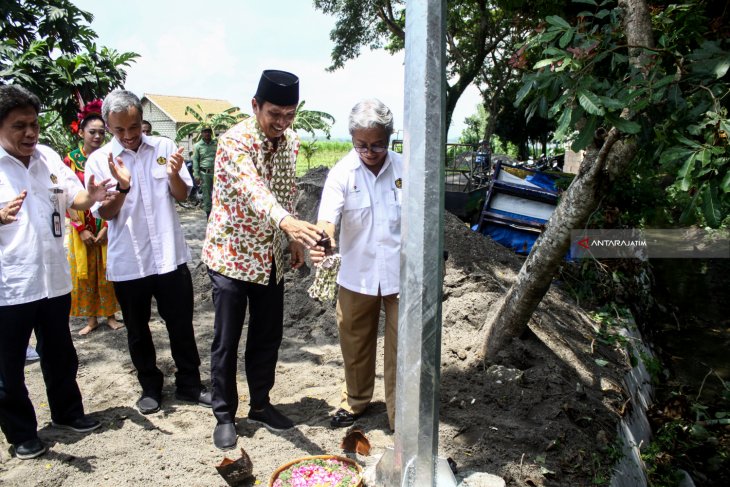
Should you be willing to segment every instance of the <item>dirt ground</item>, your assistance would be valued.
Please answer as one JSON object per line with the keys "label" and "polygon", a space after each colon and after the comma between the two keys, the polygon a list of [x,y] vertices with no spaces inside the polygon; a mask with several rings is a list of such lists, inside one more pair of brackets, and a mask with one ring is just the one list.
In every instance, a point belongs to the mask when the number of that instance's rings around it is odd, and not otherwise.
{"label": "dirt ground", "polygon": [[[530,331],[501,352],[496,363],[484,363],[477,358],[482,340],[481,327],[491,307],[510,285],[521,265],[521,259],[492,241],[474,233],[453,215],[445,214],[445,249],[449,251],[443,290],[442,372],[439,441],[440,455],[455,460],[459,479],[477,470],[502,476],[509,486],[597,486],[611,474],[606,462],[614,446],[617,418],[626,398],[618,385],[626,366],[626,357],[593,341],[596,326],[555,284],[531,322]],[[50,426],[49,412],[39,364],[26,366],[26,380],[38,417],[40,438],[51,446],[48,454],[28,462],[12,457],[8,443],[0,443],[0,484],[11,486],[225,486],[214,467],[226,456],[238,458],[234,452],[222,453],[213,446],[211,437],[215,422],[210,410],[177,401],[172,394],[174,368],[164,323],[154,315],[151,326],[158,353],[158,363],[166,378],[161,412],[143,417],[133,406],[141,393],[127,349],[125,328],[115,332],[104,326],[84,338],[77,335],[84,321],[71,319],[71,329],[80,362],[78,379],[87,412],[104,423],[101,429],[89,434],[60,431]],[[240,444],[252,458],[257,485],[268,485],[269,476],[278,466],[303,455],[342,454],[340,443],[346,431],[330,429],[328,415],[337,407],[343,374],[333,308],[313,301],[305,294],[314,276],[306,269],[287,273],[284,339],[271,400],[298,424],[293,430],[276,434],[246,421],[248,402],[242,343],[238,379],[241,398],[237,426]],[[208,278],[198,258],[204,231],[204,215],[200,209],[179,210],[195,260],[190,264],[196,293],[195,325],[204,382],[209,385],[210,347],[213,329],[213,311]],[[359,423],[373,447],[369,457],[349,454],[364,466],[372,465],[393,440],[387,424],[382,383],[382,353],[380,353],[374,402]],[[298,209],[301,216],[313,222],[325,171],[313,170],[301,179]]]}

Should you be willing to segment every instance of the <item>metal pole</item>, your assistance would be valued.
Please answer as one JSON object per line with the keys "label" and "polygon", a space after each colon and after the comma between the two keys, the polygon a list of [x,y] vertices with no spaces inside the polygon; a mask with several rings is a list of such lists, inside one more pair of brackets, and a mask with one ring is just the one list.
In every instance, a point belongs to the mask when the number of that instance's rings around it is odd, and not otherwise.
{"label": "metal pole", "polygon": [[444,52],[445,0],[408,0],[406,4],[404,160],[405,164],[404,193],[401,223],[400,299],[399,312],[395,448],[386,452],[376,468],[378,481],[389,487],[455,486],[456,482],[445,461],[438,461],[439,400],[443,258],[444,161],[445,153],[445,56]]}

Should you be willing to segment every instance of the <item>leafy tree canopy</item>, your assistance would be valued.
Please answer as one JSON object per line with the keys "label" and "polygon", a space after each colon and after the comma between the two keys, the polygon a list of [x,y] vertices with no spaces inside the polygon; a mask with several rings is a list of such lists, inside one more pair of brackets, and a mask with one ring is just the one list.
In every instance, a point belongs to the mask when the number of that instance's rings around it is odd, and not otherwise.
{"label": "leafy tree canopy", "polygon": [[139,56],[134,52],[121,52],[95,44],[96,34],[88,24],[94,19],[92,14],[79,9],[69,0],[3,0],[3,7],[0,13],[0,84],[18,83],[38,95],[43,105],[44,110],[55,111],[66,125],[76,118],[80,100],[87,102],[95,98],[103,98],[109,91],[123,86],[126,76],[124,69]]}
{"label": "leafy tree canopy", "polygon": [[[641,149],[633,164],[651,169],[642,173],[654,175],[646,184],[660,184],[667,179],[672,183],[667,188],[668,199],[682,212],[669,219],[676,223],[698,221],[712,227],[721,226],[730,212],[730,165],[728,105],[730,101],[730,48],[727,12],[717,6],[722,2],[704,1],[654,5],[651,16],[656,46],[628,46],[619,19],[625,14],[614,0],[574,0],[584,8],[576,17],[569,20],[557,15],[547,17],[545,25],[526,45],[527,50],[538,52],[540,59],[524,77],[516,102],[526,104],[528,116],[537,114],[556,121],[555,139],[571,142],[573,150],[580,150],[601,137],[612,127],[637,140]],[[637,53],[638,63],[629,62],[631,52]]]}
{"label": "leafy tree canopy", "polygon": [[[446,38],[446,72],[449,82],[446,92],[446,129],[450,125],[452,113],[460,96],[482,71],[487,55],[499,49],[501,44],[543,12],[557,12],[566,0],[455,0],[447,3]],[[336,24],[330,35],[333,43],[331,70],[342,68],[346,62],[359,56],[362,48],[385,49],[391,53],[403,49],[405,37],[405,0],[314,0],[314,6],[323,12],[336,17]]]}

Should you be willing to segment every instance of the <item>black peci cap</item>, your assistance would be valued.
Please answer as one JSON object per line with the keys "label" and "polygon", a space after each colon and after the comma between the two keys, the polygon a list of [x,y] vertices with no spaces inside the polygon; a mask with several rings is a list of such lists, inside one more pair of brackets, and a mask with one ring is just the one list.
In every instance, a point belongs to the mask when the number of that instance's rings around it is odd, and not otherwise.
{"label": "black peci cap", "polygon": [[279,106],[286,106],[297,105],[299,100],[299,78],[295,75],[286,71],[274,70],[265,70],[262,74],[257,88],[256,95],[266,101]]}

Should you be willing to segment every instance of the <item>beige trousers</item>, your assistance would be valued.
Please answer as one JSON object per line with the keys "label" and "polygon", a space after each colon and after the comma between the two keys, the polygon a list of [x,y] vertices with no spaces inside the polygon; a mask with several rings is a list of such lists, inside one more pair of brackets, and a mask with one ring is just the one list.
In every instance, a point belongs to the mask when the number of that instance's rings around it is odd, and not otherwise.
{"label": "beige trousers", "polygon": [[358,293],[339,287],[336,313],[345,372],[345,380],[340,407],[356,415],[362,413],[371,401],[374,389],[378,328],[381,306],[385,308],[384,378],[386,406],[391,430],[395,425],[395,406],[398,316],[398,295],[372,296]]}

